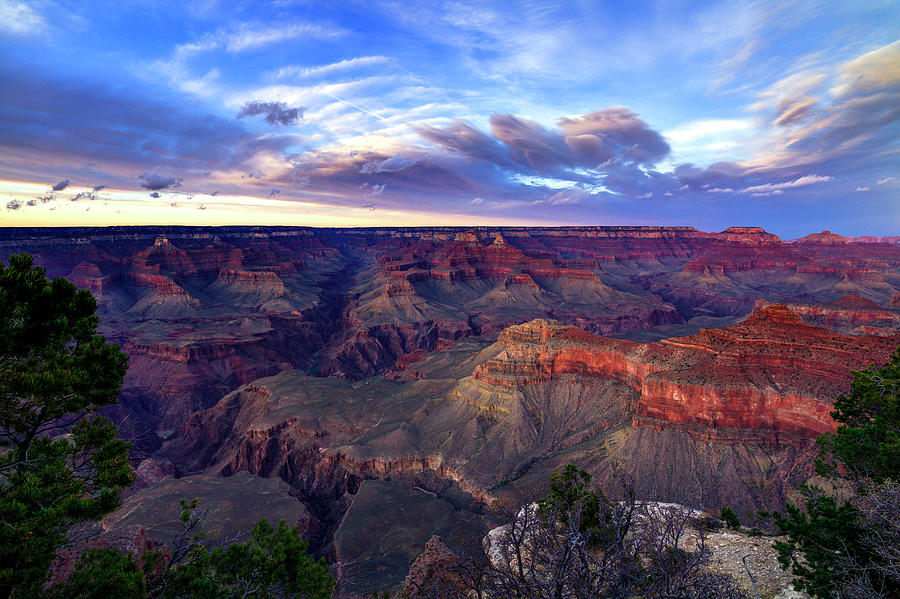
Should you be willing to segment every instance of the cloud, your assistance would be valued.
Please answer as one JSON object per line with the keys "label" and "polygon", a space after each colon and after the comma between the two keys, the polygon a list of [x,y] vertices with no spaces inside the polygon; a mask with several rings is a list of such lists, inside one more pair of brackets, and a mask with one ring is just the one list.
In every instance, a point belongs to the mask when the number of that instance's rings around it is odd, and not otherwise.
{"label": "cloud", "polygon": [[876,185],[884,185],[893,182],[897,180],[895,177],[886,177],[888,178],[884,178],[877,181]]}
{"label": "cloud", "polygon": [[226,50],[233,53],[256,49],[268,45],[295,39],[325,39],[337,37],[344,35],[345,31],[332,25],[309,23],[295,23],[286,25],[272,26],[253,24],[246,24],[234,31],[218,33]]}
{"label": "cloud", "polygon": [[70,183],[68,179],[60,181],[59,182],[51,186],[51,191],[55,192],[64,190],[68,187]]}
{"label": "cloud", "polygon": [[18,36],[22,36],[40,33],[46,30],[47,23],[43,16],[37,12],[31,7],[23,2],[2,2],[0,5],[0,32],[4,32]]}
{"label": "cloud", "polygon": [[681,190],[689,189],[698,190],[716,187],[743,187],[740,183],[746,175],[746,167],[734,162],[717,162],[705,168],[698,167],[689,163],[677,165],[672,173],[682,185]]}
{"label": "cloud", "polygon": [[365,67],[389,63],[392,59],[385,56],[365,56],[342,60],[334,63],[312,67],[290,66],[281,68],[269,75],[276,79],[282,79],[292,77],[304,78],[307,77],[315,77],[325,75],[333,75],[337,73],[361,67]]}
{"label": "cloud", "polygon": [[[181,91],[211,98],[225,91],[224,86],[218,84],[222,74],[217,67],[209,68],[208,64],[200,71],[192,66],[203,54],[225,51],[231,54],[260,49],[268,45],[299,39],[306,41],[330,39],[344,35],[346,31],[333,25],[325,23],[294,22],[275,25],[260,23],[247,23],[235,28],[221,28],[213,32],[209,32],[189,42],[176,45],[169,58],[154,61],[143,66],[140,73],[146,80],[154,82],[161,77],[172,87]],[[234,61],[233,56],[227,60]]]}
{"label": "cloud", "polygon": [[661,134],[652,129],[632,111],[625,107],[620,106],[592,112],[585,115],[560,119],[557,124],[565,134],[565,142],[582,157],[588,165],[602,163],[614,158],[647,165],[653,164],[668,155],[671,149]]}
{"label": "cloud", "polygon": [[764,192],[799,187],[833,180],[833,176],[807,175],[791,181],[779,183],[758,185],[747,187],[741,191],[752,193],[755,192]]}
{"label": "cloud", "polygon": [[301,120],[305,111],[305,107],[297,107],[289,108],[285,102],[271,102],[253,101],[245,104],[241,109],[236,118],[240,119],[249,116],[265,115],[266,122],[273,125],[291,125]]}
{"label": "cloud", "polygon": [[23,204],[22,200],[14,199],[7,202],[6,207],[7,210],[16,210],[20,209]]}
{"label": "cloud", "polygon": [[93,187],[92,190],[94,193],[98,192],[106,188],[108,186],[104,185],[97,185]]}
{"label": "cloud", "polygon": [[751,129],[753,125],[751,121],[746,119],[704,119],[689,122],[674,129],[668,130],[663,133],[664,137],[678,144],[689,144],[725,133],[745,132]]}
{"label": "cloud", "polygon": [[157,192],[153,192],[149,194],[151,198],[159,198],[161,197],[159,193]]}
{"label": "cloud", "polygon": [[855,192],[866,192],[870,191],[870,187],[866,186],[860,186],[855,189]]}
{"label": "cloud", "polygon": [[550,196],[546,201],[552,205],[556,205],[575,204],[579,202],[588,195],[585,191],[574,187],[572,188],[560,191]]}
{"label": "cloud", "polygon": [[553,132],[528,119],[507,114],[495,114],[490,117],[491,131],[493,136],[505,144],[515,161],[540,173],[548,174],[557,172],[563,168],[574,166],[577,160],[571,148],[566,145],[565,138],[557,132]]}
{"label": "cloud", "polygon": [[115,87],[83,77],[73,78],[50,76],[37,70],[0,61],[0,123],[0,166],[15,169],[25,161],[84,165],[81,170],[69,169],[72,174],[85,178],[103,177],[117,186],[127,186],[135,172],[145,172],[149,164],[174,176],[208,181],[210,172],[247,171],[256,169],[263,162],[280,156],[285,149],[297,142],[298,137],[290,134],[261,135],[248,131],[240,121],[220,118],[192,107],[190,103],[170,101],[153,89]]}
{"label": "cloud", "polygon": [[660,134],[653,130],[632,111],[623,107],[614,107],[582,115],[562,118],[557,123],[557,128],[550,129],[523,117],[507,114],[495,114],[490,117],[491,136],[462,121],[457,121],[443,128],[420,126],[415,129],[425,139],[447,150],[462,153],[472,158],[490,162],[501,168],[524,174],[538,174],[572,182],[599,183],[611,165],[651,165],[668,154],[671,148]]}
{"label": "cloud", "polygon": [[773,122],[776,126],[783,127],[797,124],[804,120],[811,114],[813,108],[819,101],[815,98],[806,96],[781,99],[777,107],[775,118]]}
{"label": "cloud", "polygon": [[772,142],[759,156],[746,162],[746,167],[756,173],[780,173],[780,179],[798,171],[827,170],[850,172],[864,167],[867,171],[887,167],[896,160],[890,150],[900,132],[900,40],[835,66],[812,66],[774,83],[760,94],[760,100],[750,108],[772,117]]}
{"label": "cloud", "polygon": [[832,93],[839,98],[856,96],[895,89],[900,77],[900,40],[874,50],[846,63],[840,68],[837,85],[832,89]]}
{"label": "cloud", "polygon": [[359,171],[364,174],[383,173],[389,173],[398,172],[412,167],[419,164],[419,160],[413,159],[408,159],[401,156],[395,156],[381,161],[374,161],[365,163]]}
{"label": "cloud", "polygon": [[486,161],[507,168],[514,168],[514,163],[507,148],[496,139],[491,137],[464,121],[458,120],[448,126],[441,128],[425,125],[416,126],[415,131],[422,137],[431,142],[449,150],[462,153],[470,157]]}
{"label": "cloud", "polygon": [[92,201],[96,199],[95,192],[91,191],[86,191],[82,192],[78,192],[75,196],[70,199],[70,201],[78,201],[84,199],[90,200]]}
{"label": "cloud", "polygon": [[161,190],[180,186],[183,178],[161,173],[157,171],[147,171],[139,176],[138,180],[141,187],[148,190]]}
{"label": "cloud", "polygon": [[271,198],[280,193],[281,192],[280,188],[276,187],[272,187],[268,192],[266,196],[267,198]]}

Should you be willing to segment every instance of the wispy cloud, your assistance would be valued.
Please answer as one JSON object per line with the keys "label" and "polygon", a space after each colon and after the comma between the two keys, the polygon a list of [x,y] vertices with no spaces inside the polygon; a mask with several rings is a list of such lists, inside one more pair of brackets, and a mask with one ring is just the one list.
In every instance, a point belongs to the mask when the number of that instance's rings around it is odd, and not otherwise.
{"label": "wispy cloud", "polygon": [[747,187],[742,191],[751,193],[756,192],[765,192],[800,187],[813,184],[831,181],[833,177],[829,176],[807,175],[791,181],[779,183],[775,183],[751,186]]}
{"label": "wispy cloud", "polygon": [[362,56],[343,60],[329,64],[314,66],[299,66],[295,65],[283,67],[269,73],[268,76],[275,79],[319,77],[324,76],[330,76],[360,68],[387,64],[393,62],[391,58],[384,56]]}
{"label": "wispy cloud", "polygon": [[47,20],[32,7],[23,2],[0,1],[0,33],[5,33],[17,36],[24,36],[46,32]]}
{"label": "wispy cloud", "polygon": [[228,52],[239,52],[256,49],[273,44],[298,39],[325,39],[338,37],[347,33],[344,29],[331,25],[315,23],[293,23],[284,25],[252,24],[246,24],[235,30],[218,34],[220,42]]}
{"label": "wispy cloud", "polygon": [[236,28],[221,28],[203,35],[193,41],[177,44],[168,58],[154,61],[147,65],[142,65],[137,74],[147,77],[146,71],[163,76],[174,87],[183,91],[200,95],[212,93],[212,84],[221,76],[218,68],[199,69],[203,74],[197,73],[197,68],[194,64],[201,56],[216,51],[224,51],[231,54],[236,54],[259,49],[276,44],[296,40],[302,40],[308,42],[337,38],[346,34],[346,30],[335,25],[323,23],[294,22],[284,24],[274,25],[262,23],[246,23]]}

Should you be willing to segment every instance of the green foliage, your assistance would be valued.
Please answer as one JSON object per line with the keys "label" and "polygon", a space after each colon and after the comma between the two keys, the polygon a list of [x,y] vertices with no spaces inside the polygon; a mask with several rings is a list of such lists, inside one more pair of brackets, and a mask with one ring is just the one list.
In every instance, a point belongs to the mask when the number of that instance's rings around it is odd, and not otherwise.
{"label": "green foliage", "polygon": [[30,597],[40,594],[56,550],[63,545],[72,525],[99,519],[119,505],[119,491],[133,482],[133,472],[128,462],[129,443],[117,438],[117,428],[104,418],[90,416],[92,411],[116,401],[128,361],[116,345],[109,345],[97,334],[96,302],[87,291],[80,291],[65,279],[46,280],[45,269],[33,266],[31,257],[23,254],[10,257],[8,266],[0,265],[0,470],[0,570],[0,596]]}
{"label": "green foliage", "polygon": [[175,539],[171,552],[146,552],[137,558],[114,549],[96,549],[85,552],[66,581],[55,586],[50,595],[54,599],[68,597],[105,599],[110,596],[125,599],[194,599],[243,598],[264,599],[272,597],[285,598],[323,599],[330,598],[335,582],[324,559],[314,560],[307,553],[308,546],[296,528],[290,528],[283,520],[273,528],[265,518],[256,523],[247,542],[214,547],[207,546],[208,534],[201,529],[205,512],[198,510],[196,499],[191,501],[181,500],[181,519],[184,529]]}
{"label": "green foliage", "polygon": [[576,468],[572,463],[567,465],[553,473],[550,478],[550,484],[546,498],[538,501],[538,509],[541,516],[546,517],[551,513],[570,521],[577,521],[582,532],[592,532],[596,541],[603,531],[601,506],[607,501],[602,494],[591,487],[591,475],[584,470]]}
{"label": "green foliage", "polygon": [[858,506],[866,504],[867,495],[884,495],[894,480],[900,477],[900,352],[896,352],[888,364],[880,368],[871,367],[854,373],[850,395],[837,397],[831,415],[839,424],[836,433],[819,437],[820,454],[816,466],[819,473],[825,476],[846,479],[853,483],[859,494],[842,503],[818,489],[800,487],[806,501],[806,512],[796,505],[787,505],[785,514],[773,514],[775,522],[789,539],[776,543],[781,565],[796,574],[795,587],[823,599],[847,595],[843,589],[852,583],[856,589],[865,588],[864,596],[895,596],[900,590],[900,584],[889,552],[881,551],[880,541],[896,533],[893,516],[886,518],[882,506],[871,507],[865,512]]}
{"label": "green foliage", "polygon": [[725,523],[727,527],[734,529],[740,528],[741,524],[739,519],[737,515],[731,507],[726,506],[721,509],[720,515],[720,519]]}
{"label": "green foliage", "polygon": [[816,469],[822,474],[833,476],[840,473],[856,481],[870,480],[877,483],[889,478],[900,480],[900,374],[900,350],[892,356],[891,361],[878,370],[873,365],[864,370],[855,372],[849,397],[842,395],[835,401],[832,416],[839,424],[836,433],[821,436],[818,441],[820,446],[820,457]]}
{"label": "green foliage", "polygon": [[116,401],[127,366],[127,357],[117,346],[105,343],[105,339],[95,333],[99,321],[95,315],[96,302],[87,290],[77,290],[74,284],[62,278],[47,280],[44,268],[33,266],[31,257],[25,254],[10,256],[8,268],[0,264],[0,404],[0,443],[18,450],[20,459],[28,459],[26,449],[35,436],[59,427],[57,421],[67,415],[89,412]]}
{"label": "green foliage", "polygon": [[317,561],[307,554],[308,545],[296,528],[290,528],[283,519],[273,528],[266,519],[260,519],[254,527],[249,541],[210,549],[201,544],[192,544],[182,564],[174,564],[157,577],[151,580],[151,596],[163,599],[187,598],[196,599],[210,599],[240,597],[263,599],[271,597],[290,597],[316,599],[329,599],[335,583],[323,558]]}
{"label": "green foliage", "polygon": [[47,595],[52,599],[144,599],[148,596],[143,573],[131,555],[109,548],[98,548],[84,552],[80,557],[71,575],[63,582],[55,586]]}
{"label": "green foliage", "polygon": [[786,514],[774,514],[776,524],[789,538],[785,541],[776,542],[774,546],[778,552],[778,559],[783,568],[789,569],[796,577],[794,585],[797,590],[805,590],[817,597],[828,599],[834,596],[836,567],[842,556],[866,561],[866,549],[859,543],[864,533],[861,512],[848,502],[838,505],[834,498],[826,495],[819,489],[801,486],[801,491],[807,499],[806,504],[808,515],[795,505],[786,505]]}

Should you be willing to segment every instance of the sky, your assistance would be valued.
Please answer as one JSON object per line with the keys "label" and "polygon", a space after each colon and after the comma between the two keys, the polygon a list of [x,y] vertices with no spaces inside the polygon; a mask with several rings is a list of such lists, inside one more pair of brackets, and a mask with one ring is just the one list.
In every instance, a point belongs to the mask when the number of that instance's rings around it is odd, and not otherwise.
{"label": "sky", "polygon": [[507,2],[235,0],[0,0],[0,226],[136,225],[154,224],[362,226],[443,225],[686,225],[713,232],[731,226],[758,226],[787,239],[827,229],[843,235],[900,235],[900,0],[870,1],[588,2],[584,0]]}

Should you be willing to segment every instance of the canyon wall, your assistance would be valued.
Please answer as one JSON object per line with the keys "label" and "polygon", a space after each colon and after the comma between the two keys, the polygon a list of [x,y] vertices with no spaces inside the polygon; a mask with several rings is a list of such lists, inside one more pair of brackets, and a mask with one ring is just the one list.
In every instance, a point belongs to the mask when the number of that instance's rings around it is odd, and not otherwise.
{"label": "canyon wall", "polygon": [[96,297],[102,333],[131,357],[120,404],[109,413],[152,459],[142,471],[143,498],[168,475],[232,476],[244,472],[284,481],[289,495],[304,504],[304,526],[315,550],[335,561],[353,588],[394,578],[353,546],[362,538],[395,534],[399,527],[417,526],[414,538],[428,539],[434,532],[427,521],[385,523],[383,529],[347,527],[384,508],[372,492],[355,501],[367,481],[391,481],[391,496],[416,503],[424,497],[436,514],[457,511],[464,522],[479,522],[486,505],[547,481],[549,473],[570,461],[588,470],[614,497],[626,484],[640,496],[714,509],[728,504],[744,512],[780,507],[796,485],[811,476],[816,435],[835,429],[829,414],[833,399],[848,390],[852,370],[885,360],[900,342],[900,246],[892,239],[845,239],[826,232],[787,242],[757,227],[735,227],[713,234],[686,227],[527,227],[320,229],[288,227],[118,227],[103,229],[0,229],[0,260],[25,250],[53,276],[65,276]]}

